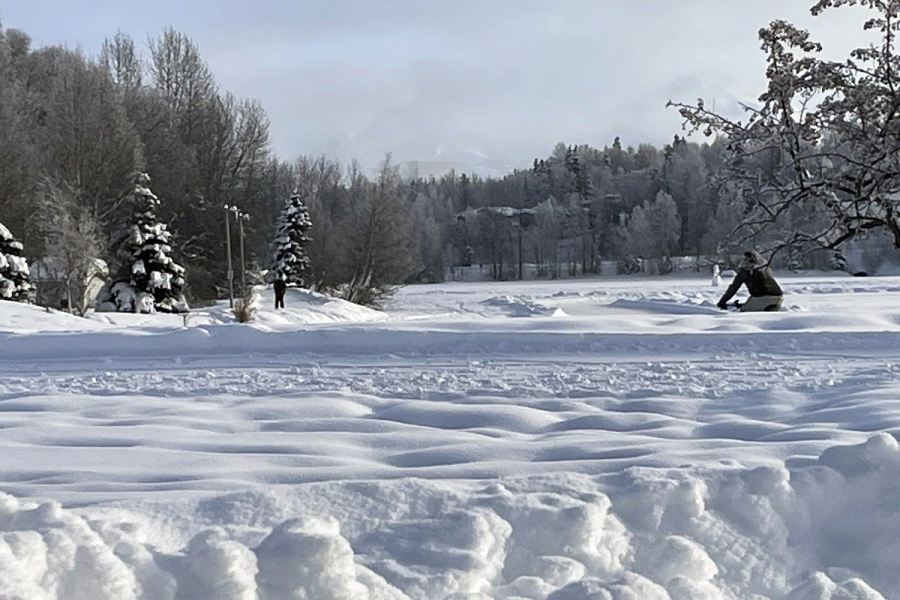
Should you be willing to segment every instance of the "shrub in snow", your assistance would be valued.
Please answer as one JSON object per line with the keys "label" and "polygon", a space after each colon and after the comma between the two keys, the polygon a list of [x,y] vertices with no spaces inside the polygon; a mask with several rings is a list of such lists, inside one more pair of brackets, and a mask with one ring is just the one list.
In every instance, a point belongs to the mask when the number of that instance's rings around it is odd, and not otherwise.
{"label": "shrub in snow", "polygon": [[150,178],[145,172],[138,177],[131,199],[131,214],[116,249],[117,267],[98,298],[98,310],[126,312],[154,312],[181,313],[189,310],[183,291],[185,283],[184,269],[169,256],[171,235],[165,224],[161,223],[155,213],[160,201],[149,188]]}
{"label": "shrub in snow", "polygon": [[642,259],[639,258],[632,255],[629,255],[620,261],[619,268],[619,272],[625,274],[634,274],[639,273],[643,270]]}
{"label": "shrub in snow", "polygon": [[666,275],[670,274],[674,271],[675,267],[674,263],[669,255],[662,258],[659,262],[659,275]]}
{"label": "shrub in snow", "polygon": [[24,302],[30,302],[33,296],[34,289],[30,281],[29,267],[26,260],[23,256],[23,247],[20,241],[15,240],[7,228],[0,223],[0,299]]}
{"label": "shrub in snow", "polygon": [[389,285],[372,285],[371,280],[371,272],[370,274],[361,280],[355,277],[349,284],[342,284],[330,291],[330,295],[337,297],[362,306],[367,306],[378,308],[382,306],[399,288],[399,286]]}
{"label": "shrub in snow", "polygon": [[253,292],[252,286],[248,288],[244,295],[235,301],[233,309],[233,313],[237,322],[244,323],[252,320],[258,312],[260,304],[260,296]]}
{"label": "shrub in snow", "polygon": [[312,227],[309,212],[298,192],[295,191],[285,204],[277,219],[275,235],[272,243],[273,251],[273,257],[269,275],[272,280],[282,277],[288,284],[303,287],[307,286],[307,280],[310,270],[310,261],[305,248],[311,240],[308,236],[308,232]]}

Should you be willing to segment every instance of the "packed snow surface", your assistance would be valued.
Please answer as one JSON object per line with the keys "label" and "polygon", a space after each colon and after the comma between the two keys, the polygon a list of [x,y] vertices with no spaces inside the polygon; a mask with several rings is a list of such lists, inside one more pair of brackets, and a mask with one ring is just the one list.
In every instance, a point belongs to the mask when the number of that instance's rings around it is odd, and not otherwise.
{"label": "packed snow surface", "polygon": [[900,288],[900,278],[777,274],[787,294],[781,313],[740,314],[714,308],[721,291],[707,278],[617,278],[515,283],[451,283],[403,288],[382,312],[308,292],[289,289],[284,310],[275,311],[270,290],[261,290],[263,305],[253,324],[235,324],[226,304],[181,315],[93,314],[86,318],[0,301],[0,600],[459,600],[510,599],[585,600],[866,600],[900,598]]}

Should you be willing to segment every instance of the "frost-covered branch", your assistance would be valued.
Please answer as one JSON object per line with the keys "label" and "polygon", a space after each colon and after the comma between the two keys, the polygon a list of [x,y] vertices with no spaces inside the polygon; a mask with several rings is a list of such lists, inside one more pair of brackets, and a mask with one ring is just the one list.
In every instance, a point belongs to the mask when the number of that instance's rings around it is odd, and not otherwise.
{"label": "frost-covered branch", "polygon": [[817,57],[822,48],[806,31],[780,20],[759,31],[761,46],[766,55],[768,84],[746,124],[734,121],[709,111],[700,100],[695,106],[670,102],[684,118],[686,130],[727,137],[727,159],[717,177],[720,182],[736,185],[745,210],[741,224],[731,233],[732,244],[761,243],[774,252],[786,247],[801,251],[816,248],[833,248],[865,230],[884,229],[892,235],[895,247],[900,247],[900,225],[896,208],[900,191],[900,93],[897,86],[900,64],[894,46],[900,15],[900,0],[820,0],[811,8],[812,15],[847,6],[862,6],[874,15],[861,26],[881,36],[879,43],[852,51],[846,62],[828,62]]}

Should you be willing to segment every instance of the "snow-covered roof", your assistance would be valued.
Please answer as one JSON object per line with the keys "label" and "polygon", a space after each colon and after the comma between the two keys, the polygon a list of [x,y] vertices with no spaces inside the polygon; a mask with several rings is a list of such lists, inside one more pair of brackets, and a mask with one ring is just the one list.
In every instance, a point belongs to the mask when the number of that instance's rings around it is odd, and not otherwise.
{"label": "snow-covered roof", "polygon": [[473,214],[486,213],[492,213],[509,218],[513,218],[522,215],[534,215],[538,212],[532,208],[516,208],[508,206],[487,206],[474,209],[469,209],[457,214],[457,218],[461,217],[464,218]]}

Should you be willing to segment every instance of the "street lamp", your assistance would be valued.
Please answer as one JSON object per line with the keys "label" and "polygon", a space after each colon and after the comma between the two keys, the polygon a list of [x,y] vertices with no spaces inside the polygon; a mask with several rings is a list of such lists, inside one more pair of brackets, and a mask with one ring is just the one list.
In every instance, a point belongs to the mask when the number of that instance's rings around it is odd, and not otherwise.
{"label": "street lamp", "polygon": [[239,228],[240,261],[241,275],[241,291],[242,295],[246,295],[246,273],[244,247],[244,222],[249,220],[249,215],[241,210],[236,206],[231,206],[229,209],[230,212],[234,213],[236,221],[238,222]]}
{"label": "street lamp", "polygon": [[518,278],[521,282],[523,279],[523,267],[522,244],[522,233],[523,227],[521,210],[517,210],[515,213],[516,220],[512,223],[513,227],[517,232],[518,240],[518,247],[517,251],[518,263]]}
{"label": "street lamp", "polygon": [[[597,273],[597,247],[596,216],[592,199],[586,199],[581,202],[582,210],[587,219],[588,229],[590,236],[590,263],[589,270],[593,273]],[[585,262],[583,252],[583,271],[587,271]]]}
{"label": "street lamp", "polygon": [[459,214],[457,217],[457,225],[462,228],[463,235],[463,239],[462,241],[463,247],[461,255],[461,266],[466,267],[471,267],[473,259],[473,252],[470,244],[467,224],[465,215]]}
{"label": "street lamp", "polygon": [[233,209],[227,205],[224,205],[223,208],[225,212],[225,221],[227,264],[227,276],[229,288],[229,307],[233,309],[234,303],[233,272],[231,248],[230,229],[229,214]]}

